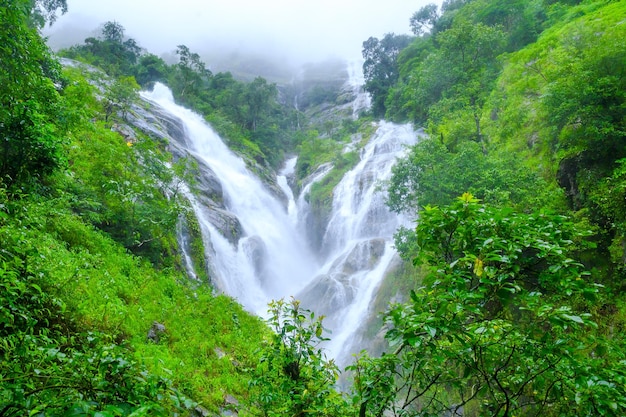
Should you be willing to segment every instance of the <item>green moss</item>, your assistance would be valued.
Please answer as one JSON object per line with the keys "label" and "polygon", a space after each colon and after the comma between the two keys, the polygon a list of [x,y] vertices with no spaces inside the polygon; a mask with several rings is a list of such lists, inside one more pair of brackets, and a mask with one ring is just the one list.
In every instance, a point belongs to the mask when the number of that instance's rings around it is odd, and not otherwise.
{"label": "green moss", "polygon": [[315,217],[322,220],[322,224],[326,224],[332,210],[333,196],[333,191],[345,174],[357,164],[359,160],[358,151],[351,151],[337,156],[333,161],[333,169],[322,179],[311,186],[308,200]]}
{"label": "green moss", "polygon": [[198,279],[201,283],[208,284],[212,281],[209,275],[209,270],[205,254],[206,254],[206,250],[198,221],[191,207],[186,207],[183,211],[183,226],[190,237],[190,247],[191,251],[190,255],[194,271]]}

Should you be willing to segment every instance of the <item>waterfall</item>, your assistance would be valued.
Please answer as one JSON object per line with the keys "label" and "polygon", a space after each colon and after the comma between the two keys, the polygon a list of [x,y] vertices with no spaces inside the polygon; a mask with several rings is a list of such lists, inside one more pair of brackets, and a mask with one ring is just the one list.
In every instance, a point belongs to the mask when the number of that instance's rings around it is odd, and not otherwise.
{"label": "waterfall", "polygon": [[[346,173],[333,192],[332,211],[327,225],[311,222],[312,214],[308,206],[307,195],[312,185],[326,176],[333,167],[329,164],[321,165],[302,185],[299,195],[295,196],[288,182],[294,175],[296,158],[290,158],[275,180],[285,195],[287,204],[246,168],[244,161],[232,152],[204,119],[191,111],[175,104],[168,88],[157,83],[152,92],[142,92],[142,97],[155,105],[154,111],[178,119],[177,124],[169,120],[168,128],[177,143],[173,145],[179,155],[188,154],[197,160],[202,176],[199,180],[202,196],[184,191],[196,215],[202,234],[210,276],[217,289],[234,297],[250,311],[264,316],[269,300],[297,296],[304,306],[327,318],[324,325],[332,330],[332,340],[326,347],[341,365],[345,363],[354,349],[361,323],[371,314],[370,307],[382,280],[397,256],[392,244],[393,234],[399,225],[408,225],[407,220],[389,211],[384,202],[384,194],[378,190],[379,184],[390,177],[392,166],[408,145],[414,144],[417,136],[411,126],[382,122],[376,125],[376,132],[365,147],[360,150],[360,160],[354,168]],[[307,241],[313,223],[322,242],[319,253],[313,254]],[[188,247],[181,229],[181,247]],[[191,269],[191,260],[185,255],[186,266]],[[360,92],[356,100],[363,100],[364,93]]]}
{"label": "waterfall", "polygon": [[153,92],[143,92],[142,96],[181,120],[184,128],[189,153],[197,159],[201,167],[206,165],[220,181],[222,190],[225,209],[237,218],[243,231],[239,239],[229,239],[215,224],[215,217],[210,214],[211,207],[204,207],[195,198],[191,201],[201,226],[208,234],[214,253],[210,261],[217,276],[214,280],[221,290],[236,298],[248,309],[259,314],[264,314],[269,300],[294,294],[310,280],[311,272],[317,268],[314,260],[281,202],[269,192],[260,180],[247,169],[243,160],[230,151],[218,135],[201,116],[174,103],[171,93],[164,85],[156,83]]}
{"label": "waterfall", "polygon": [[361,151],[360,162],[344,176],[334,191],[332,212],[321,245],[325,261],[317,276],[299,295],[305,305],[328,317],[328,327],[333,331],[331,343],[326,347],[339,363],[346,362],[352,352],[351,340],[359,330],[359,325],[372,313],[369,309],[377,289],[396,255],[392,245],[394,231],[401,225],[409,226],[408,219],[390,212],[384,201],[384,194],[378,190],[379,183],[390,178],[392,166],[405,149],[416,142],[416,133],[410,125],[399,125],[381,121],[373,138]]}
{"label": "waterfall", "polygon": [[356,120],[358,118],[359,112],[369,108],[371,104],[371,96],[362,89],[365,82],[362,70],[362,63],[358,61],[349,62],[348,69],[348,76],[347,87],[352,90],[355,97],[352,103],[352,118]]}
{"label": "waterfall", "polygon": [[281,189],[288,199],[288,205],[287,209],[288,215],[293,224],[297,224],[298,216],[298,208],[294,196],[293,191],[289,184],[289,177],[293,177],[297,160],[297,157],[292,157],[286,161],[277,178],[277,182]]}

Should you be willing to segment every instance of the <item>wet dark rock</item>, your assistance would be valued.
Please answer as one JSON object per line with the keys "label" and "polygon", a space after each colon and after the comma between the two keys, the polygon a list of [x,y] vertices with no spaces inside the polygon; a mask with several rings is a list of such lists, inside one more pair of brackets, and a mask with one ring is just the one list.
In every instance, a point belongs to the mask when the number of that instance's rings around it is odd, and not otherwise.
{"label": "wet dark rock", "polygon": [[370,270],[379,261],[385,250],[385,239],[381,238],[376,238],[360,243],[353,248],[346,258],[338,260],[331,270],[337,269],[340,270],[345,274],[352,274],[359,271]]}
{"label": "wet dark rock", "polygon": [[236,246],[244,233],[243,228],[237,216],[227,211],[215,206],[207,206],[205,211],[210,222],[232,245]]}
{"label": "wet dark rock", "polygon": [[166,326],[156,321],[154,321],[151,327],[148,332],[147,337],[149,340],[153,342],[158,344],[160,341],[161,336],[166,333]]}
{"label": "wet dark rock", "polygon": [[580,209],[582,205],[580,202],[580,195],[578,187],[577,175],[579,170],[579,157],[575,156],[576,157],[566,158],[560,161],[557,173],[557,179],[558,183],[564,190],[572,208],[576,210]]}
{"label": "wet dark rock", "polygon": [[220,416],[238,416],[238,412],[239,402],[233,395],[227,394],[224,398],[224,405],[221,409]]}
{"label": "wet dark rock", "polygon": [[[342,310],[354,300],[359,286],[359,280],[379,262],[385,251],[386,244],[384,238],[375,238],[357,243],[347,254],[338,258],[331,267],[328,273],[320,275],[313,279],[311,283],[297,295],[305,308],[315,308],[316,315],[337,316],[337,312]],[[331,321],[327,321],[329,326],[335,325]]]}
{"label": "wet dark rock", "polygon": [[264,272],[267,256],[267,248],[264,242],[261,237],[257,236],[252,236],[247,238],[242,241],[242,248],[247,256],[251,261],[253,265],[257,276],[263,276],[263,270]]}
{"label": "wet dark rock", "polygon": [[239,401],[233,396],[229,394],[227,394],[224,399],[224,402],[226,406],[237,406],[239,405]]}
{"label": "wet dark rock", "polygon": [[[224,209],[224,198],[222,185],[220,180],[214,172],[204,161],[198,160],[198,169],[201,174],[196,178],[197,182],[194,187],[197,192],[200,199],[208,199],[208,200],[222,209]],[[205,205],[210,203],[205,201]]]}
{"label": "wet dark rock", "polygon": [[298,294],[298,298],[306,309],[315,306],[315,312],[318,316],[323,315],[328,316],[344,308],[352,302],[356,294],[356,290],[351,282],[352,276],[339,272],[319,275],[306,287]]}
{"label": "wet dark rock", "polygon": [[199,405],[195,407],[192,412],[192,416],[197,417],[209,417],[213,415],[205,408]]}

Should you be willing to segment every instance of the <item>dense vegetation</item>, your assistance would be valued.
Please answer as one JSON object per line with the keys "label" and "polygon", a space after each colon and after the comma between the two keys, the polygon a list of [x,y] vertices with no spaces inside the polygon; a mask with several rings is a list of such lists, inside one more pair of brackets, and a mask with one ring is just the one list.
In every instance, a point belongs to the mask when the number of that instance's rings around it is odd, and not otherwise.
{"label": "dense vegetation", "polygon": [[[3,144],[0,174],[0,416],[37,415],[167,415],[190,412],[199,402],[213,411],[224,405],[226,395],[244,396],[248,390],[246,369],[257,362],[257,346],[249,340],[262,340],[267,328],[228,297],[213,295],[208,286],[192,284],[181,270],[176,248],[175,226],[185,206],[175,198],[174,174],[184,175],[184,166],[165,167],[171,158],[160,143],[135,132],[129,136],[117,133],[137,88],[134,79],[121,78],[108,84],[102,74],[69,68],[61,71],[32,23],[45,7],[34,15],[29,0],[1,2],[0,61],[0,130]],[[40,6],[53,6],[59,3],[44,2]]]}
{"label": "dense vegetation", "polygon": [[[140,87],[156,81],[167,82],[179,100],[204,114],[250,162],[276,168],[286,153],[298,152],[297,175],[301,180],[327,162],[335,168],[310,191],[309,199],[321,218],[330,208],[333,187],[358,158],[345,148],[369,137],[370,119],[302,128],[303,114],[279,104],[277,87],[260,78],[244,84],[227,73],[212,74],[197,54],[182,45],[177,48],[178,62],[171,65],[143,50],[116,21],[104,24],[100,35],[61,53],[92,64],[106,72],[60,67],[36,29],[68,8],[64,0],[0,0],[0,349],[0,415],[163,415],[216,412],[230,407],[247,416],[431,416],[448,414],[509,416],[624,415],[626,408],[626,348],[622,336],[626,322],[624,283],[626,228],[625,194],[626,70],[626,3],[606,0],[449,0],[417,10],[409,22],[415,37],[390,35],[364,42],[366,87],[373,97],[372,116],[424,125],[427,135],[397,164],[388,187],[390,209],[420,217],[416,229],[399,231],[395,245],[408,264],[396,273],[406,301],[391,305],[385,313],[387,352],[375,357],[363,352],[349,368],[353,383],[345,394],[334,390],[339,370],[318,345],[325,340],[322,320],[292,300],[271,303],[269,329],[230,299],[188,280],[178,258],[175,226],[188,208],[178,198],[176,177],[188,177],[193,168],[184,159],[173,165],[163,143],[123,127]],[[317,89],[311,103],[339,97]]]}
{"label": "dense vegetation", "polygon": [[386,315],[392,352],[373,359],[366,355],[354,364],[355,386],[362,399],[361,415],[379,415],[386,410],[396,415],[440,415],[454,411],[469,415],[621,415],[624,411],[625,348],[618,334],[624,329],[624,222],[623,167],[626,100],[624,94],[626,51],[626,7],[622,1],[498,1],[444,1],[441,10],[433,4],[416,11],[410,22],[415,36],[405,48],[384,47],[407,43],[405,39],[391,34],[364,42],[366,87],[378,105],[371,109],[376,115],[425,126],[428,135],[395,165],[393,178],[387,185],[390,208],[420,217],[416,230],[400,230],[395,243],[401,254],[420,268],[421,283],[405,304],[392,305]]}
{"label": "dense vegetation", "polygon": [[168,85],[179,102],[203,114],[223,136],[229,140],[229,147],[262,165],[277,168],[282,161],[284,152],[293,152],[298,142],[297,129],[297,110],[279,104],[277,87],[259,76],[249,83],[238,81],[229,73],[212,73],[197,53],[193,52],[185,45],[179,45],[176,49],[177,62],[170,66],[161,58],[147,52],[141,48],[134,39],[125,36],[123,26],[116,22],[108,22],[103,25],[99,36],[87,38],[84,43],[60,52],[62,56],[89,63],[105,70],[110,76],[117,77],[134,76],[138,84],[145,87],[155,82],[162,82]]}

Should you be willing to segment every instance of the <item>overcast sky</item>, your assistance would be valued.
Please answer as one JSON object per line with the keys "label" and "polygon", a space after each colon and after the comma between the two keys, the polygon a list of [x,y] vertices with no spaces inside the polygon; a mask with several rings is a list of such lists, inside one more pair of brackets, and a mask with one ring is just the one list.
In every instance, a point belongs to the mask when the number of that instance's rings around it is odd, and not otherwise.
{"label": "overcast sky", "polygon": [[386,33],[409,33],[409,18],[415,11],[434,0],[210,0],[67,0],[69,12],[58,20],[52,29],[77,32],[92,30],[100,24],[112,20],[119,21],[126,29],[126,35],[135,39],[151,52],[158,54],[172,51],[180,44],[185,44],[192,49],[225,53],[241,48],[264,54],[268,52],[280,57],[292,57],[299,61],[317,61],[330,57],[359,59],[362,42],[371,36],[381,37]]}

